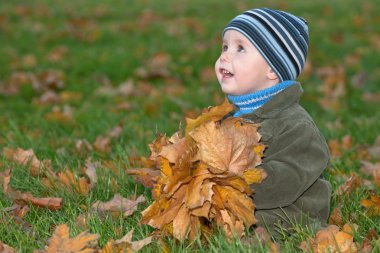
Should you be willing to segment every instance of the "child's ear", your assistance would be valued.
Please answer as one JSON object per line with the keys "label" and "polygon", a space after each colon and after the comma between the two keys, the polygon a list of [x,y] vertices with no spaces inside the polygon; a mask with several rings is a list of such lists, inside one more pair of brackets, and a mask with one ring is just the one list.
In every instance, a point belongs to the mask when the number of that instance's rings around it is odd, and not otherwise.
{"label": "child's ear", "polygon": [[267,72],[267,78],[270,80],[274,80],[278,79],[278,76],[277,75],[272,68],[269,68]]}

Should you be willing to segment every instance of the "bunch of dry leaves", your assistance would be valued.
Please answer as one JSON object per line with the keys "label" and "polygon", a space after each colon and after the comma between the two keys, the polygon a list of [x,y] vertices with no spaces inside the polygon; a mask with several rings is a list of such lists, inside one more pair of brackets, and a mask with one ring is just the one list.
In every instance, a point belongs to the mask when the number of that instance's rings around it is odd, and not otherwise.
{"label": "bunch of dry leaves", "polygon": [[[238,118],[222,118],[232,110],[232,105],[225,101],[222,105],[206,109],[197,119],[186,119],[187,123],[185,137],[179,131],[169,138],[161,135],[150,145],[151,154],[150,159],[160,171],[160,176],[156,177],[152,191],[154,202],[142,212],[142,218],[141,223],[147,224],[179,239],[193,238],[199,233],[206,234],[211,232],[211,223],[215,220],[217,225],[223,228],[227,236],[231,237],[235,235],[240,237],[244,235],[245,226],[249,227],[255,223],[254,211],[255,207],[252,197],[252,191],[248,184],[261,182],[266,176],[263,170],[256,168],[261,162],[261,158],[265,147],[261,143],[257,125]],[[142,176],[149,175],[146,169],[140,171],[135,169],[126,173]],[[151,181],[146,183],[151,186]]]}

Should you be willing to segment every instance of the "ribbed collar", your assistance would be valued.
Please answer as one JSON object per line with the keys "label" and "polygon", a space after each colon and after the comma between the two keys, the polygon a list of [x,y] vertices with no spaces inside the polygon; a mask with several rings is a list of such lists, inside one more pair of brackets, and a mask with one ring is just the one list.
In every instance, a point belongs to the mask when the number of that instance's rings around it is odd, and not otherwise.
{"label": "ribbed collar", "polygon": [[232,116],[237,117],[243,114],[248,114],[253,112],[268,102],[271,98],[296,82],[292,80],[286,80],[271,87],[251,93],[237,96],[232,95],[228,95],[228,99],[239,109]]}

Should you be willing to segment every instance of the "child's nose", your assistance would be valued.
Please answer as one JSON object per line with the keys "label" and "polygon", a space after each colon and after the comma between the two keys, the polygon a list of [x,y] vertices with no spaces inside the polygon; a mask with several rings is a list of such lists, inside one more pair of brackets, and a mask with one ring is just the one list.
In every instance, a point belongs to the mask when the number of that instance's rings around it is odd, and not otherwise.
{"label": "child's nose", "polygon": [[231,57],[229,53],[227,52],[229,51],[225,51],[224,53],[223,51],[220,57],[221,61],[225,62],[229,62]]}

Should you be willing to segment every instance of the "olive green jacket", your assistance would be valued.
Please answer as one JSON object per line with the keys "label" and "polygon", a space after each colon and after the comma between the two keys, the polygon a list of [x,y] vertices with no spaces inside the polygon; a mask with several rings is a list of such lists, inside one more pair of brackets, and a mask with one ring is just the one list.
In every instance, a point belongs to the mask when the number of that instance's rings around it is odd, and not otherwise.
{"label": "olive green jacket", "polygon": [[329,151],[324,138],[310,116],[298,102],[303,91],[300,83],[295,83],[278,94],[261,107],[250,114],[246,114],[239,116],[260,124],[259,132],[262,136],[261,140],[267,147],[264,154],[263,162],[260,166],[267,172],[268,176],[262,183],[250,185],[254,191],[253,200],[256,206],[255,216],[258,220],[258,225],[266,225],[274,234],[278,223],[283,228],[291,231],[293,221],[304,224],[318,224],[324,226],[328,218],[330,206],[331,184],[320,176],[329,163]]}

